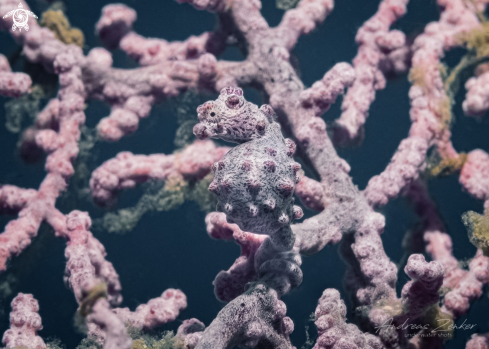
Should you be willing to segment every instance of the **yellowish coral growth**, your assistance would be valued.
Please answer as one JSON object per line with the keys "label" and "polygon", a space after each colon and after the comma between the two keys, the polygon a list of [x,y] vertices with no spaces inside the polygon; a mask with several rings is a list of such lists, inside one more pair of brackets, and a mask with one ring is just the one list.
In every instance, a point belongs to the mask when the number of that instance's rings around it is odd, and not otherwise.
{"label": "yellowish coral growth", "polygon": [[[450,97],[450,90],[452,87],[452,83],[458,75],[459,71],[457,70],[448,75],[448,70],[444,65],[440,64],[438,68],[440,75],[445,81],[445,89],[448,95],[440,99],[437,106],[431,106],[432,110],[438,117],[440,121],[440,128],[443,129],[450,127],[452,116],[451,111],[452,101]],[[418,86],[422,88],[425,95],[430,95],[432,87],[428,83],[426,79],[426,69],[422,64],[412,67],[409,73],[409,80],[414,86]]]}
{"label": "yellowish coral growth", "polygon": [[425,92],[426,93],[427,86],[425,78],[425,70],[423,66],[413,66],[409,73],[409,77],[408,78],[411,83],[415,86],[418,86],[422,88]]}
{"label": "yellowish coral growth", "polygon": [[207,213],[215,210],[216,206],[216,200],[214,196],[209,192],[208,188],[214,177],[212,173],[210,173],[201,180],[194,184],[194,185],[191,189],[188,194],[188,199],[195,201],[199,206],[201,210]]}
{"label": "yellowish coral growth", "polygon": [[137,339],[139,340],[134,340],[132,345],[132,349],[147,349],[148,347],[143,339]]}
{"label": "yellowish coral growth", "polygon": [[213,178],[212,172],[199,181],[190,180],[186,181],[182,176],[178,175],[172,176],[167,179],[163,187],[158,182],[150,183],[146,186],[146,192],[135,206],[129,208],[121,209],[114,213],[110,212],[106,214],[101,221],[97,221],[96,224],[100,224],[106,230],[110,232],[121,233],[125,233],[131,231],[146,212],[153,211],[168,211],[177,208],[187,200],[191,200],[197,202],[201,210],[205,212],[209,212],[215,209],[216,201],[213,195],[209,192],[208,187]]}
{"label": "yellowish coral growth", "polygon": [[430,159],[428,167],[428,174],[433,177],[446,176],[451,174],[461,169],[467,160],[467,153],[459,153],[457,157],[449,158],[442,158],[441,160],[435,161],[432,159]]}
{"label": "yellowish coral growth", "polygon": [[380,309],[382,309],[385,313],[389,314],[392,318],[396,317],[402,314],[403,312],[403,307],[401,301],[397,299],[393,300],[388,300],[382,299],[375,304],[373,308]]}
{"label": "yellowish coral growth", "polygon": [[462,217],[463,222],[468,230],[468,235],[471,242],[473,244],[478,248],[482,250],[483,254],[487,257],[489,257],[489,211],[488,209],[484,216],[473,211],[469,211],[463,214]]}
{"label": "yellowish coral growth", "polygon": [[80,310],[79,310],[81,317],[85,317],[91,313],[93,305],[95,304],[98,299],[102,298],[106,298],[107,294],[107,286],[105,283],[101,282],[97,284],[85,294],[80,305]]}
{"label": "yellowish coral growth", "polygon": [[440,125],[442,129],[449,128],[452,119],[451,106],[452,104],[450,98],[446,97],[441,101],[439,103],[437,113],[440,120]]}
{"label": "yellowish coral growth", "polygon": [[453,329],[452,327],[454,322],[453,318],[450,314],[443,312],[438,305],[434,305],[425,312],[424,317],[424,321],[429,325],[428,332],[436,329],[436,332],[441,333],[448,336],[443,339],[451,339],[453,336]]}
{"label": "yellowish coral growth", "polygon": [[127,330],[133,341],[132,349],[185,349],[186,347],[184,339],[178,336],[176,336],[171,332],[166,331],[161,334],[152,335],[146,334],[141,331],[130,326],[128,326]]}
{"label": "yellowish coral growth", "polygon": [[44,12],[42,16],[41,23],[40,21],[41,26],[46,27],[54,33],[57,39],[61,41],[66,44],[74,44],[82,48],[84,44],[84,36],[81,30],[75,28],[71,28],[69,21],[61,10],[49,10]]}
{"label": "yellowish coral growth", "polygon": [[468,49],[476,51],[477,56],[478,58],[488,56],[489,54],[489,22],[485,21],[481,23],[481,26],[475,28],[467,32],[459,34],[456,38],[460,44],[465,44]]}

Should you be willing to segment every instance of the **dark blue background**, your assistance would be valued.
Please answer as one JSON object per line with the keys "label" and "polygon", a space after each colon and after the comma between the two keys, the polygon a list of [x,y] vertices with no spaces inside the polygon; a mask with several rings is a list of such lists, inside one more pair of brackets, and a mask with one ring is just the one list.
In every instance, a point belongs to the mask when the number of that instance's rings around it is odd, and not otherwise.
{"label": "dark blue background", "polygon": [[[196,317],[208,325],[223,305],[215,299],[211,282],[219,271],[228,268],[240,253],[236,244],[212,240],[206,234],[203,214],[195,203],[187,202],[177,210],[146,214],[133,231],[125,235],[116,235],[96,230],[95,235],[106,246],[109,259],[118,271],[123,289],[124,305],[132,309],[156,296],[169,287],[180,288],[188,296],[188,307],[175,322],[164,327],[175,330],[183,319]],[[39,300],[44,328],[40,333],[45,338],[56,335],[69,348],[74,348],[82,338],[73,327],[73,316],[77,307],[73,294],[63,284],[65,241],[55,238],[50,227],[44,224],[33,244],[18,257],[12,260],[9,271],[0,275],[0,285],[10,284],[12,293],[0,301],[0,334],[7,329],[11,300],[17,292],[32,293]],[[406,137],[410,125],[408,91],[410,86],[405,75],[388,82],[386,89],[377,93],[376,101],[371,106],[363,144],[359,147],[339,150],[339,154],[350,163],[354,182],[363,190],[370,178],[383,170],[402,139]],[[357,49],[354,39],[357,30],[377,9],[378,1],[366,0],[338,0],[332,13],[311,35],[301,37],[294,51],[304,84],[308,87],[336,63],[343,61],[351,62]],[[305,340],[305,326],[310,326],[310,334],[315,336],[315,329],[309,319],[323,290],[332,287],[339,289],[352,312],[348,294],[341,288],[345,266],[334,246],[326,248],[315,256],[303,258],[304,281],[300,288],[285,296],[289,316],[294,320],[295,330],[291,338],[299,349]],[[135,29],[138,34],[172,40],[181,40],[215,28],[215,15],[169,1],[133,1],[121,1],[138,12]],[[141,122],[139,130],[133,135],[111,144],[101,142],[95,145],[90,163],[97,166],[124,149],[139,154],[170,153],[174,150],[174,136],[177,126],[174,110],[175,101],[153,107],[151,116]],[[460,217],[467,210],[482,211],[482,204],[462,191],[455,175],[430,181],[430,189],[454,243],[454,255],[463,261],[473,256],[475,249],[469,242]],[[9,98],[0,98],[0,183],[37,188],[45,175],[42,162],[32,165],[25,165],[17,154],[18,134],[9,133],[4,127],[5,115],[3,105]],[[398,264],[403,259],[402,240],[405,232],[415,224],[416,218],[403,198],[392,201],[380,211],[386,216],[387,224],[383,239],[385,249],[390,258]],[[489,151],[489,119],[478,120],[464,117],[460,105],[466,91],[461,87],[454,110],[453,141],[458,152],[479,148]],[[67,0],[65,4],[71,24],[84,32],[86,41],[85,52],[101,44],[94,34],[94,27],[107,0],[86,2]],[[407,13],[395,26],[411,37],[422,31],[425,24],[438,18],[436,3],[432,0],[411,0]],[[483,297],[472,306],[468,315],[459,319],[478,326],[472,331],[456,331],[456,338],[447,344],[447,348],[461,348],[472,332],[489,332],[487,316],[489,305],[486,288]],[[57,206],[64,214],[76,209],[89,211],[92,218],[102,217],[104,211],[91,203],[74,195],[66,195],[58,200]],[[101,117],[108,115],[109,107],[100,102],[90,102],[86,112],[88,126],[94,127]],[[274,0],[263,0],[263,13],[271,26],[278,24],[284,11],[276,9]],[[142,193],[141,188],[122,193],[118,207],[133,206]],[[8,34],[0,32],[0,52],[8,56],[18,48]],[[117,50],[114,54],[115,67],[134,67],[134,62]],[[455,65],[463,53],[463,49],[447,54],[446,61],[450,66]],[[232,60],[242,59],[238,49],[229,48],[221,57]],[[246,88],[244,96],[258,104],[263,103],[258,92]],[[34,12],[40,14],[48,4],[39,0],[28,2]],[[337,118],[340,110],[338,102],[324,117],[328,122]],[[409,280],[400,264],[398,291]],[[0,216],[2,227],[13,217]],[[13,69],[22,71],[22,60]],[[215,97],[203,96],[202,101]]]}

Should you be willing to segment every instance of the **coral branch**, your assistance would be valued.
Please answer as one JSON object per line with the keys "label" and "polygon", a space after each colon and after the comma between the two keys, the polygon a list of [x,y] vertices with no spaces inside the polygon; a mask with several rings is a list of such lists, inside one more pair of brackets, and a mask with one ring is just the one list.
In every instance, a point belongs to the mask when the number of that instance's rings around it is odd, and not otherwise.
{"label": "coral branch", "polygon": [[438,302],[439,296],[438,292],[443,282],[445,271],[443,265],[436,261],[426,262],[424,256],[419,254],[412,254],[409,258],[404,271],[412,280],[407,283],[403,288],[401,294],[401,299],[403,307],[403,317],[407,319],[413,319],[418,317],[423,314],[428,307]]}
{"label": "coral branch", "polygon": [[363,126],[367,118],[370,105],[375,100],[375,91],[384,89],[386,85],[384,74],[390,71],[402,72],[408,69],[409,49],[406,45],[406,39],[403,32],[396,30],[389,31],[389,27],[393,25],[395,21],[405,14],[408,0],[383,0],[380,4],[376,14],[363,24],[356,36],[356,41],[359,46],[357,55],[353,61],[355,72],[357,78],[347,93],[342,104],[343,111],[334,128],[334,140],[336,144],[346,144],[360,137],[363,133]]}
{"label": "coral branch", "polygon": [[426,252],[430,254],[432,260],[436,261],[442,264],[445,270],[445,275],[443,281],[443,287],[450,288],[455,287],[466,274],[468,272],[460,268],[457,260],[452,254],[452,238],[445,232],[445,228],[441,218],[438,213],[435,203],[430,198],[425,184],[419,180],[411,183],[406,189],[405,194],[408,200],[412,203],[415,213],[420,217],[421,221],[419,225],[415,227],[411,233],[409,245],[410,249],[414,252],[422,252],[421,244],[426,243]]}
{"label": "coral branch", "polygon": [[46,348],[46,346],[42,338],[37,335],[37,331],[42,330],[42,324],[41,319],[38,313],[39,309],[39,305],[36,299],[30,294],[19,293],[11,302],[12,310],[10,314],[10,329],[5,332],[3,338],[3,344],[8,348],[17,348],[22,347],[35,349]]}
{"label": "coral branch", "polygon": [[469,264],[469,270],[465,270],[460,268],[457,261],[452,254],[452,241],[449,235],[445,233],[443,225],[439,217],[434,204],[429,197],[424,185],[414,182],[409,188],[407,195],[411,202],[414,204],[416,213],[421,217],[422,223],[415,234],[422,235],[426,244],[426,251],[432,256],[433,260],[441,263],[446,271],[443,280],[443,287],[449,290],[443,300],[442,312],[449,314],[455,319],[463,315],[468,311],[471,301],[481,297],[483,285],[489,283],[489,258],[484,256],[479,249],[474,257]]}
{"label": "coral branch", "polygon": [[[121,320],[110,309],[109,303],[104,298],[98,300],[92,308],[91,312],[87,317],[87,323],[96,325],[99,328],[103,329],[104,343],[103,349],[128,349],[132,348],[132,340],[127,335],[126,328]],[[100,337],[95,337],[100,345],[101,344]]]}
{"label": "coral branch", "polygon": [[[409,92],[411,103],[410,115],[412,122],[408,139],[403,140],[399,146],[389,165],[383,173],[374,177],[370,180],[365,192],[371,204],[376,205],[384,205],[389,199],[397,196],[401,190],[418,177],[419,173],[424,167],[424,160],[428,147],[435,145],[442,158],[455,158],[459,156],[451,144],[449,126],[451,121],[450,102],[442,80],[440,69],[440,59],[446,51],[458,45],[457,36],[472,29],[480,26],[475,9],[466,6],[463,1],[455,0],[446,2],[439,0],[443,7],[439,22],[432,22],[427,26],[424,33],[417,37],[413,45],[412,68],[410,72],[410,78],[413,84]],[[384,181],[388,182],[383,194],[376,198],[372,193],[373,188],[381,189],[379,184]]]}
{"label": "coral branch", "polygon": [[489,284],[489,258],[482,255],[480,249],[473,260],[469,264],[469,270],[455,287],[445,295],[444,304],[442,310],[451,314],[456,318],[466,314],[469,309],[470,302],[482,296],[482,290],[485,284]]}
{"label": "coral branch", "polygon": [[273,289],[269,288],[262,284],[256,284],[250,288],[247,292],[231,301],[224,309],[220,311],[216,318],[205,330],[202,337],[197,345],[196,349],[224,348],[232,348],[238,345],[244,345],[248,347],[284,349],[293,349],[289,339],[289,335],[293,330],[294,326],[292,320],[285,316],[286,312],[286,307],[284,303],[277,298],[277,294]]}
{"label": "coral branch", "polygon": [[193,318],[192,319],[184,320],[182,324],[178,328],[177,333],[175,337],[183,338],[185,346],[185,349],[194,349],[197,345],[201,338],[204,330],[205,326],[200,320]]}
{"label": "coral branch", "polygon": [[31,79],[29,75],[24,73],[15,73],[11,72],[11,69],[6,57],[0,54],[0,95],[11,97],[20,97],[20,96],[30,92],[30,88],[32,83]]}
{"label": "coral branch", "polygon": [[0,213],[16,214],[27,206],[32,199],[36,196],[37,192],[33,189],[25,189],[19,188],[15,186],[9,185],[5,185],[0,188]]}
{"label": "coral branch", "polygon": [[320,81],[314,83],[311,88],[302,91],[300,95],[300,100],[303,107],[307,109],[311,108],[314,112],[316,116],[320,116],[329,109],[329,108],[335,101],[338,95],[342,94],[344,89],[351,86],[355,80],[355,71],[348,63],[338,63],[329,71],[328,71]]}
{"label": "coral branch", "polygon": [[87,213],[78,211],[72,211],[66,218],[66,225],[56,231],[57,236],[61,236],[68,240],[65,254],[67,262],[64,279],[68,287],[72,289],[76,299],[80,303],[82,303],[85,291],[94,288],[97,283],[104,282],[107,286],[107,298],[112,305],[117,305],[122,302],[121,287],[118,275],[113,267],[112,263],[105,260],[106,252],[102,244],[95,238],[89,230],[91,225],[91,220]]}
{"label": "coral branch", "polygon": [[172,289],[166,289],[160,297],[152,299],[146,304],[139,305],[133,313],[127,308],[116,308],[111,310],[126,324],[130,324],[133,328],[149,330],[171,321],[175,320],[181,310],[183,310],[187,305],[186,297],[180,290]]}
{"label": "coral branch", "polygon": [[314,30],[318,24],[324,21],[327,15],[333,10],[334,4],[334,0],[302,0],[297,4],[296,8],[288,10],[284,15],[281,22],[277,28],[278,36],[282,40],[281,44],[289,51],[294,47],[298,39],[302,35],[307,34]]}
{"label": "coral branch", "polygon": [[[59,54],[54,61],[54,68],[60,75],[60,90],[58,94],[59,104],[59,131],[45,130],[39,131],[35,137],[36,144],[49,154],[47,158],[45,167],[48,173],[37,192],[19,213],[19,218],[10,222],[0,236],[0,271],[5,270],[7,259],[14,255],[17,255],[30,244],[32,238],[36,236],[39,226],[43,220],[54,221],[58,215],[54,207],[56,199],[66,187],[67,181],[73,174],[73,167],[71,162],[76,156],[78,152],[77,142],[80,136],[79,126],[85,122],[85,116],[83,112],[84,90],[81,80],[81,69],[75,65],[81,54],[81,50],[72,46],[64,52]],[[18,194],[12,191],[13,195]]]}
{"label": "coral branch", "polygon": [[471,78],[466,82],[465,87],[467,91],[466,97],[462,105],[465,114],[469,116],[482,116],[489,108],[489,96],[488,92],[489,80],[489,72],[485,72],[480,75],[476,77]]}
{"label": "coral branch", "polygon": [[99,20],[96,24],[96,31],[105,46],[111,49],[115,49],[119,44],[120,40],[132,30],[132,26],[137,17],[136,11],[122,4],[113,4],[102,7],[102,14]]}
{"label": "coral branch", "polygon": [[[468,312],[470,302],[481,296],[484,285],[489,283],[488,231],[489,221],[489,154],[479,149],[459,155],[451,143],[451,110],[457,78],[463,68],[469,66],[466,56],[447,78],[441,60],[447,50],[464,45],[480,59],[487,54],[485,0],[438,0],[440,19],[428,25],[410,48],[403,33],[389,28],[406,12],[407,0],[381,0],[377,13],[358,30],[356,40],[360,48],[352,66],[345,62],[338,63],[307,90],[291,62],[291,53],[300,36],[312,32],[333,9],[333,0],[301,0],[294,9],[287,10],[278,26],[271,29],[261,12],[261,0],[181,0],[200,10],[216,12],[219,23],[215,30],[174,42],[141,36],[132,29],[138,14],[123,4],[105,5],[95,29],[106,49],[94,47],[84,56],[82,32],[71,29],[61,12],[47,11],[40,25],[32,19],[23,31],[10,22],[9,15],[30,9],[23,0],[0,0],[0,28],[8,29],[29,63],[36,63],[59,77],[59,92],[38,115],[34,125],[24,131],[20,145],[23,156],[33,161],[46,152],[46,175],[38,190],[6,185],[0,186],[0,213],[19,214],[0,235],[0,271],[6,270],[8,261],[28,247],[43,221],[48,223],[58,236],[67,240],[65,279],[79,306],[77,314],[87,322],[89,338],[105,349],[129,349],[147,345],[146,339],[130,340],[126,326],[147,332],[176,318],[188,302],[181,290],[171,289],[131,311],[127,308],[113,308],[122,302],[120,278],[106,256],[105,248],[90,232],[91,219],[87,213],[74,210],[66,216],[54,206],[74,172],[86,101],[97,99],[110,105],[111,113],[97,123],[99,137],[113,142],[138,130],[140,120],[149,116],[153,105],[190,90],[200,93],[221,91],[219,97],[196,108],[200,122],[192,129],[199,140],[174,154],[135,155],[124,151],[94,170],[89,184],[93,198],[101,205],[113,205],[120,190],[148,181],[166,181],[164,188],[155,196],[145,195],[133,210],[124,210],[129,220],[116,222],[126,228],[151,207],[159,209],[197,197],[206,184],[217,199],[217,211],[206,216],[209,237],[238,243],[242,251],[231,267],[218,273],[213,283],[217,299],[227,303],[208,327],[196,319],[185,320],[174,338],[171,334],[157,342],[190,349],[229,349],[238,346],[284,349],[294,349],[289,337],[294,327],[281,298],[302,283],[302,255],[313,255],[329,244],[341,242],[340,251],[348,264],[345,282],[365,328],[379,336],[361,332],[355,325],[346,323],[346,308],[337,290],[325,289],[315,313],[319,336],[315,348],[393,348],[441,346],[441,339],[424,340],[425,329],[407,332],[405,324],[455,319]],[[329,135],[337,145],[359,140],[376,90],[385,88],[387,76],[405,71],[410,64],[411,129],[382,173],[370,179],[362,193],[349,175],[350,165],[338,156]],[[472,241],[479,249],[465,271],[452,254],[452,242],[420,176],[427,166],[432,177],[461,170],[459,181],[468,193],[486,203],[484,216],[470,211],[462,216]],[[421,221],[408,235],[409,257],[404,271],[410,279],[396,295],[397,267],[385,253],[381,237],[386,218],[374,210],[401,194],[408,197]],[[11,328],[3,337],[6,347],[47,347],[36,333],[41,327],[37,302],[29,295],[19,294],[12,303]],[[30,92],[31,78],[25,73],[13,73],[5,56],[0,55],[0,94],[14,98]],[[468,91],[463,107],[468,115],[480,115],[488,109],[484,73],[466,84]],[[342,115],[329,131],[321,117],[347,88]],[[130,69],[113,69],[112,49],[120,49],[141,66]],[[268,103],[259,107],[245,100],[240,85],[259,89]],[[246,57],[242,62],[219,60],[227,45],[236,45]],[[302,209],[294,204],[294,192],[310,210],[320,211],[300,224]],[[217,138],[238,144],[235,148],[219,147],[206,138]],[[485,336],[475,336],[466,347],[488,344]],[[314,179],[306,178],[295,155]],[[424,246],[434,261],[427,262],[422,254]],[[103,223],[118,220],[118,215],[106,216]]]}
{"label": "coral branch", "polygon": [[384,348],[379,339],[373,335],[367,333],[363,333],[353,324],[346,324],[346,307],[337,290],[333,289],[326,289],[319,300],[318,305],[315,311],[315,324],[318,330],[318,338],[314,349],[323,349],[336,347],[343,348],[376,349]]}
{"label": "coral branch", "polygon": [[470,152],[460,174],[459,181],[467,192],[468,192],[477,199],[485,201],[485,205],[489,210],[489,155],[483,151],[478,149]]}
{"label": "coral branch", "polygon": [[375,207],[387,204],[389,200],[394,198],[412,181],[418,178],[419,174],[425,167],[425,156],[427,149],[427,144],[425,140],[419,137],[411,137],[402,141],[399,146],[390,163],[387,167],[380,175],[372,177],[369,181],[364,193],[370,205]]}
{"label": "coral branch", "polygon": [[137,183],[141,183],[150,180],[165,180],[172,176],[181,176],[187,179],[201,179],[207,175],[211,170],[211,165],[218,160],[230,149],[226,147],[216,147],[212,141],[197,141],[191,145],[187,146],[182,152],[170,155],[159,154],[155,154],[147,156],[143,155],[134,155],[129,152],[120,153],[113,159],[106,161],[92,173],[92,177],[90,181],[90,187],[94,200],[101,205],[110,205],[116,200],[118,190],[134,187]]}
{"label": "coral branch", "polygon": [[474,334],[471,339],[467,342],[465,349],[488,349],[489,347],[489,334],[477,335]]}

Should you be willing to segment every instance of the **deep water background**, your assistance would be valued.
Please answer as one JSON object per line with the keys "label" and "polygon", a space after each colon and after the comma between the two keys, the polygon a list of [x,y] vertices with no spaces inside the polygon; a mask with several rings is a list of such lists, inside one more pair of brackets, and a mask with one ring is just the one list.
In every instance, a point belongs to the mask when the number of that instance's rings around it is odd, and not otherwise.
{"label": "deep water background", "polygon": [[[123,289],[124,306],[134,310],[136,306],[158,296],[168,287],[179,288],[187,295],[188,305],[175,322],[165,325],[164,329],[175,330],[184,319],[196,317],[208,325],[224,305],[214,298],[212,280],[219,271],[228,268],[239,254],[238,245],[210,239],[205,232],[204,214],[194,202],[187,202],[175,211],[147,213],[133,231],[124,235],[110,234],[99,229],[93,233],[104,244],[110,260],[119,274]],[[32,293],[38,299],[44,328],[40,333],[43,338],[57,337],[69,348],[74,348],[83,337],[73,327],[73,316],[77,308],[73,293],[63,285],[65,240],[54,238],[52,229],[44,224],[30,247],[11,261],[9,270],[0,277],[0,334],[7,330],[11,299],[19,292]],[[377,93],[376,100],[371,107],[363,144],[359,147],[338,150],[340,156],[349,161],[354,182],[363,190],[370,178],[383,170],[402,139],[406,137],[410,124],[407,76],[403,75],[389,81],[386,89]],[[366,0],[338,0],[331,15],[310,35],[301,37],[293,53],[298,62],[302,79],[307,88],[338,62],[351,62],[358,49],[354,40],[357,29],[377,11],[378,1]],[[295,329],[291,340],[299,349],[306,340],[306,325],[312,337],[316,336],[315,327],[309,319],[323,290],[330,287],[338,288],[349,307],[349,319],[353,312],[349,298],[342,286],[345,265],[337,251],[337,246],[328,246],[315,256],[303,258],[304,282],[300,287],[284,297],[288,309],[287,314],[294,320]],[[121,1],[138,12],[135,31],[141,35],[169,40],[181,40],[215,28],[215,15],[169,1],[132,1]],[[130,151],[137,154],[170,153],[174,150],[174,136],[178,125],[175,115],[175,100],[153,107],[151,115],[142,121],[136,133],[116,143],[99,142],[95,146],[87,166],[98,166],[121,151]],[[461,221],[462,213],[469,210],[482,212],[482,203],[462,192],[456,175],[430,181],[430,191],[439,208],[454,243],[454,255],[463,262],[472,257],[476,249],[468,241],[466,230]],[[44,177],[44,162],[26,165],[18,155],[17,144],[20,135],[11,133],[5,128],[5,103],[9,98],[0,97],[0,184],[11,184],[28,188],[37,188]],[[381,209],[387,223],[382,239],[388,256],[399,265],[398,292],[409,279],[404,273],[402,241],[405,233],[418,221],[404,198],[399,198]],[[480,148],[489,151],[489,116],[481,120],[465,117],[460,106],[466,91],[462,86],[457,96],[457,104],[454,108],[453,142],[458,152]],[[79,27],[85,35],[85,52],[101,44],[94,34],[94,26],[99,18],[102,7],[111,1],[95,1],[87,2],[66,0],[66,13],[73,27]],[[422,31],[425,24],[438,18],[436,3],[432,0],[411,0],[407,13],[395,26],[411,37]],[[473,332],[489,332],[489,302],[486,286],[483,296],[473,304],[469,313],[457,321],[478,325],[471,331],[455,330],[455,339],[447,343],[447,348],[461,348]],[[58,199],[57,206],[64,214],[76,209],[88,211],[93,219],[101,217],[105,211],[73,192]],[[109,112],[108,106],[98,101],[90,101],[86,110],[87,126],[92,127]],[[262,13],[272,26],[278,25],[283,13],[272,0],[263,0]],[[142,194],[141,187],[121,193],[117,208],[132,207]],[[1,32],[0,37],[0,53],[10,57],[18,48],[8,34]],[[121,52],[114,51],[114,66],[128,68],[136,64]],[[38,16],[48,7],[47,1],[27,1]],[[238,61],[243,58],[237,49],[230,48],[220,58]],[[259,104],[263,104],[260,93],[245,88],[245,98]],[[459,50],[447,54],[446,63],[453,67],[464,52]],[[339,116],[341,100],[323,117],[330,122]],[[14,216],[0,216],[2,228]],[[14,66],[14,70],[23,71],[23,57]],[[215,96],[201,96],[202,102]],[[25,117],[23,128],[31,122]]]}

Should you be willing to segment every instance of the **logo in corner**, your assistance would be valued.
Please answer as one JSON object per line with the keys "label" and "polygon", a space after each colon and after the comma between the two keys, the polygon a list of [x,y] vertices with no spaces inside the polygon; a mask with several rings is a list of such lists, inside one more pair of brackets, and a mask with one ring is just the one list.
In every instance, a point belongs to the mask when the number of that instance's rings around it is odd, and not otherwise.
{"label": "logo in corner", "polygon": [[12,31],[14,31],[18,28],[20,32],[24,27],[25,31],[29,31],[28,20],[28,16],[30,16],[37,19],[38,18],[33,12],[24,9],[22,3],[19,3],[18,8],[18,9],[8,12],[3,18],[7,18],[11,16],[13,16],[13,20]]}

